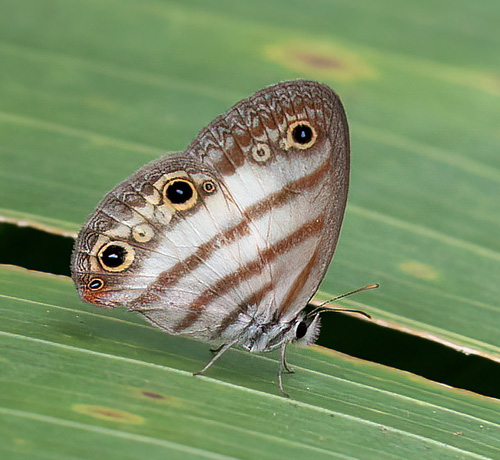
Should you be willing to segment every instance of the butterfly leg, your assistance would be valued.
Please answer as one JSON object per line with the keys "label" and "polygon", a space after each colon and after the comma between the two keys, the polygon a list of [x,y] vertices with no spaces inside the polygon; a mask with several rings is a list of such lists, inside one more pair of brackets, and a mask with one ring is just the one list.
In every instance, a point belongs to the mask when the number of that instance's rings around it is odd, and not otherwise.
{"label": "butterfly leg", "polygon": [[283,371],[287,373],[288,374],[294,374],[295,372],[294,370],[289,367],[286,358],[286,343],[282,345],[281,350],[281,360],[283,367]]}
{"label": "butterfly leg", "polygon": [[209,368],[213,365],[215,361],[219,359],[227,350],[237,343],[237,341],[234,341],[224,344],[220,347],[218,349],[214,350],[215,354],[209,361],[200,371],[193,373],[193,375],[201,375]]}
{"label": "butterfly leg", "polygon": [[290,374],[294,374],[295,372],[294,370],[288,367],[288,363],[286,361],[284,364],[284,373]]}
{"label": "butterfly leg", "polygon": [[286,371],[290,374],[290,370],[286,362],[286,347],[287,343],[286,342],[281,345],[280,354],[280,360],[278,370],[278,386],[281,393],[284,397],[289,397],[289,395],[284,391],[283,387],[282,376],[284,371]]}

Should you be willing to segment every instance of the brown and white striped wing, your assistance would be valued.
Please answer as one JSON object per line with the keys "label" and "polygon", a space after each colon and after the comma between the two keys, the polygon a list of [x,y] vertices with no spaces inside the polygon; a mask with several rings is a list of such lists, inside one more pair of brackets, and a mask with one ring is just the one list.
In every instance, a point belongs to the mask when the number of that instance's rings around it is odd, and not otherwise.
{"label": "brown and white striped wing", "polygon": [[108,194],[82,229],[75,247],[73,262],[73,277],[83,299],[102,306],[121,306],[140,311],[153,323],[172,333],[180,333],[206,340],[233,340],[258,317],[260,324],[269,321],[287,321],[295,317],[318,287],[328,266],[338,238],[347,196],[349,159],[349,144],[346,120],[341,103],[331,89],[315,82],[293,81],[270,87],[239,103],[204,129],[182,155],[158,160],[144,167]]}

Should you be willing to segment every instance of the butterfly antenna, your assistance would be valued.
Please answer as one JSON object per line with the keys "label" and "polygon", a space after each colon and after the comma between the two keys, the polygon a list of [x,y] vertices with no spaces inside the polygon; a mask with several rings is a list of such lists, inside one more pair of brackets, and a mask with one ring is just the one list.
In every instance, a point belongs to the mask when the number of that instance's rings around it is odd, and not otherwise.
{"label": "butterfly antenna", "polygon": [[354,309],[339,308],[329,307],[325,307],[325,305],[331,302],[334,302],[354,294],[368,290],[376,289],[380,286],[378,283],[374,283],[343,294],[335,297],[322,303],[311,311],[307,316],[314,316],[320,313],[327,312],[347,312],[360,314],[368,318],[368,319],[372,319],[371,315],[363,311]]}

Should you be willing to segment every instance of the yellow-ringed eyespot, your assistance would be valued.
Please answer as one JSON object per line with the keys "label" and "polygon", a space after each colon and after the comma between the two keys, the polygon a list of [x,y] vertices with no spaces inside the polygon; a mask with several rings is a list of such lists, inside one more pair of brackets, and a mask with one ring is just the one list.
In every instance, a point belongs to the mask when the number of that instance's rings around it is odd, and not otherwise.
{"label": "yellow-ringed eyespot", "polygon": [[89,290],[96,291],[101,290],[104,285],[104,283],[102,279],[98,278],[93,278],[88,284],[87,286]]}
{"label": "yellow-ringed eyespot", "polygon": [[181,211],[190,209],[196,204],[198,196],[195,186],[189,180],[182,178],[176,178],[168,181],[165,185],[163,191],[163,195],[165,203],[177,210]]}
{"label": "yellow-ringed eyespot", "polygon": [[110,242],[105,245],[99,250],[98,257],[101,264],[104,269],[111,272],[121,272],[128,268],[132,263],[135,257],[135,251],[129,244],[119,241]]}
{"label": "yellow-ringed eyespot", "polygon": [[252,149],[252,157],[255,161],[260,162],[264,162],[268,160],[271,156],[271,152],[269,146],[265,144],[256,144]]}
{"label": "yellow-ringed eyespot", "polygon": [[288,147],[294,147],[300,149],[307,149],[313,146],[317,139],[317,133],[313,126],[309,122],[305,120],[293,122],[288,128],[286,143]]}
{"label": "yellow-ringed eyespot", "polygon": [[203,182],[202,186],[202,190],[207,194],[212,194],[216,191],[216,187],[214,182],[210,180],[207,180]]}
{"label": "yellow-ringed eyespot", "polygon": [[142,243],[150,241],[153,237],[154,235],[154,231],[151,226],[150,226],[146,224],[139,224],[132,229],[132,235],[135,241]]}

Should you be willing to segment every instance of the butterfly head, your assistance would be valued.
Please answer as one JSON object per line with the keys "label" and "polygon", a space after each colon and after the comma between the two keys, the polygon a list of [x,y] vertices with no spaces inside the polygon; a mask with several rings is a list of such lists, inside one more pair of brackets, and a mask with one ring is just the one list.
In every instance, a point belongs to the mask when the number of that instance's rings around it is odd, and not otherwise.
{"label": "butterfly head", "polygon": [[321,323],[320,322],[320,314],[316,314],[312,316],[307,315],[303,316],[302,315],[297,318],[296,323],[293,329],[294,334],[291,341],[301,346],[307,346],[315,342],[319,335]]}

